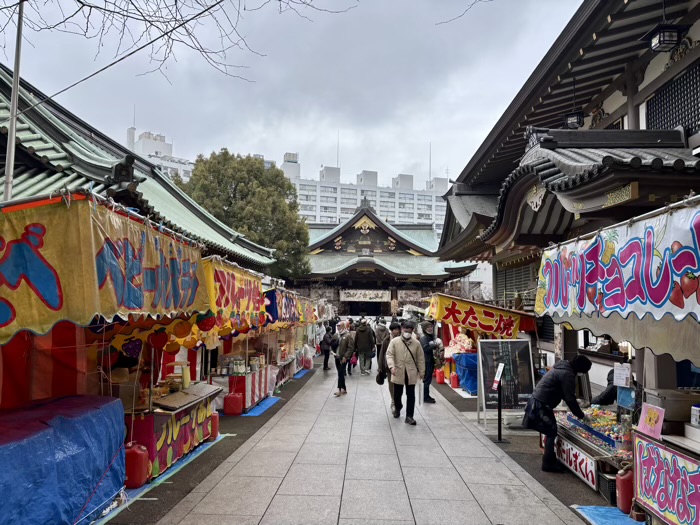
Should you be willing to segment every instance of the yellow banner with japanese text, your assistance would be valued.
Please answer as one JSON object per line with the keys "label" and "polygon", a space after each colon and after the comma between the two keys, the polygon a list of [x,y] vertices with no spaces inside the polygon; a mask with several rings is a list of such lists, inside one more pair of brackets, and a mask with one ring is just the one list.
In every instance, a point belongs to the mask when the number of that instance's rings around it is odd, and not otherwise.
{"label": "yellow banner with japanese text", "polygon": [[134,217],[93,202],[82,196],[73,196],[69,206],[60,199],[4,208],[0,214],[0,345],[6,342],[18,331],[24,329],[46,334],[59,320],[68,320],[81,325],[87,324],[98,314],[110,319],[116,316],[124,319],[131,315],[165,316],[201,311],[207,307],[206,291],[202,285],[203,277],[201,250],[196,245],[155,230]]}
{"label": "yellow banner with japanese text", "polygon": [[503,338],[516,338],[520,328],[521,316],[513,312],[495,307],[440,294],[436,294],[432,298],[428,314],[438,321],[448,324]]}

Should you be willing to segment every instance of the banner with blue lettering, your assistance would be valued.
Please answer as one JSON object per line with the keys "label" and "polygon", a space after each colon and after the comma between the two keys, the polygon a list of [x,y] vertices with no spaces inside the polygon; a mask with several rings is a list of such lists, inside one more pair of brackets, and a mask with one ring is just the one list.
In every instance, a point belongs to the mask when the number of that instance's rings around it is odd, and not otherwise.
{"label": "banner with blue lettering", "polygon": [[27,329],[37,333],[47,333],[59,320],[68,320],[86,326],[98,313],[106,318],[136,316],[162,316],[208,310],[208,301],[199,247],[168,235],[118,211],[90,201],[80,196],[75,196],[69,207],[60,199],[25,207],[4,208],[0,216],[0,344],[7,342],[17,330]]}
{"label": "banner with blue lettering", "polygon": [[575,329],[589,328],[595,335],[607,334],[617,341],[629,341],[635,348],[648,347],[656,353],[671,353],[676,360],[688,359],[700,364],[700,350],[697,343],[700,338],[700,206],[696,204],[672,210],[647,219],[615,226],[578,240],[563,244],[544,252],[540,268],[535,308],[537,315],[549,314],[557,323],[565,322]]}

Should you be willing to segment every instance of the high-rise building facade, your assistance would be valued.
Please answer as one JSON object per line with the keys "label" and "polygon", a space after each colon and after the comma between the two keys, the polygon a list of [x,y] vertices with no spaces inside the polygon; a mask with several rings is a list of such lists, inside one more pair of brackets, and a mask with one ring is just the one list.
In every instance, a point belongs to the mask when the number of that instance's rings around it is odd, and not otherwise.
{"label": "high-rise building facade", "polygon": [[166,141],[166,137],[161,134],[155,134],[149,131],[143,132],[136,139],[136,127],[131,127],[127,129],[127,148],[137,154],[147,158],[151,162],[159,167],[164,174],[172,178],[177,175],[186,182],[190,179],[194,167],[194,163],[186,159],[178,158],[173,156],[173,144]]}
{"label": "high-rise building facade", "polygon": [[434,177],[427,181],[425,189],[414,189],[414,175],[400,174],[392,179],[392,186],[379,186],[377,172],[364,170],[356,176],[356,183],[346,183],[341,181],[339,168],[325,166],[320,170],[318,179],[301,179],[301,167],[298,154],[286,153],[282,168],[285,174],[296,186],[299,203],[299,214],[310,223],[333,223],[338,224],[352,217],[364,198],[369,200],[371,206],[380,217],[390,223],[403,224],[433,224],[438,234],[441,234],[447,205],[441,196],[448,191],[448,178]]}

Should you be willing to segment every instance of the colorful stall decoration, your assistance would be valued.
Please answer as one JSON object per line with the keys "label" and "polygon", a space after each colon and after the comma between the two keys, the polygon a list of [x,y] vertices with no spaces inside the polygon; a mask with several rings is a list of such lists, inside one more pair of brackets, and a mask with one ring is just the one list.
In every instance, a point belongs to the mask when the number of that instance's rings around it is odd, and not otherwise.
{"label": "colorful stall decoration", "polygon": [[267,317],[267,328],[274,330],[278,330],[282,328],[286,328],[296,323],[300,323],[302,319],[302,311],[299,305],[299,298],[294,294],[281,290],[273,289],[265,292],[265,306]]}
{"label": "colorful stall decoration", "polygon": [[635,501],[667,524],[684,525],[700,523],[700,464],[698,460],[672,449],[641,434],[635,433],[634,443]]}
{"label": "colorful stall decoration", "polygon": [[262,326],[265,321],[265,302],[262,289],[262,281],[260,277],[240,268],[217,257],[211,257],[203,260],[206,287],[209,297],[209,306],[215,317],[215,322],[219,335],[223,336],[230,335],[233,331],[242,332],[253,327]]}
{"label": "colorful stall decoration", "polygon": [[438,321],[446,324],[471,330],[499,338],[516,338],[519,331],[530,331],[534,329],[534,319],[526,314],[517,312],[441,294],[437,294],[432,297],[429,309],[429,315]]}
{"label": "colorful stall decoration", "polygon": [[557,246],[544,252],[540,269],[536,301],[536,314],[549,314],[555,322],[566,322],[574,329],[587,328],[596,335],[607,334],[615,340],[626,340],[636,348],[648,347],[658,354],[669,353],[678,361],[697,358],[696,347],[700,332],[700,205],[692,204],[657,215],[652,215],[614,226],[584,238]]}
{"label": "colorful stall decoration", "polygon": [[68,207],[61,199],[4,208],[2,212],[2,237],[0,241],[0,344],[6,343],[17,330],[27,329],[37,333],[46,333],[60,320],[69,320],[81,325],[89,325],[97,313],[110,320],[116,316],[126,320],[130,316],[166,316],[205,310],[207,303],[200,247],[158,231],[131,215],[76,194]]}

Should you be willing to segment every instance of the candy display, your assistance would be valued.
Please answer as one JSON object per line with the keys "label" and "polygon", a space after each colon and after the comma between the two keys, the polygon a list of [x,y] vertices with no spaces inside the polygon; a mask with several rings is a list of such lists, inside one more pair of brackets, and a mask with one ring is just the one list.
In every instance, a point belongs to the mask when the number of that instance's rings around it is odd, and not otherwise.
{"label": "candy display", "polygon": [[615,412],[603,410],[596,406],[590,408],[583,411],[591,420],[590,426],[579,420],[573,415],[561,412],[556,414],[558,425],[581,438],[606,454],[621,460],[632,460],[631,427],[629,416],[623,416],[622,422],[618,424]]}

